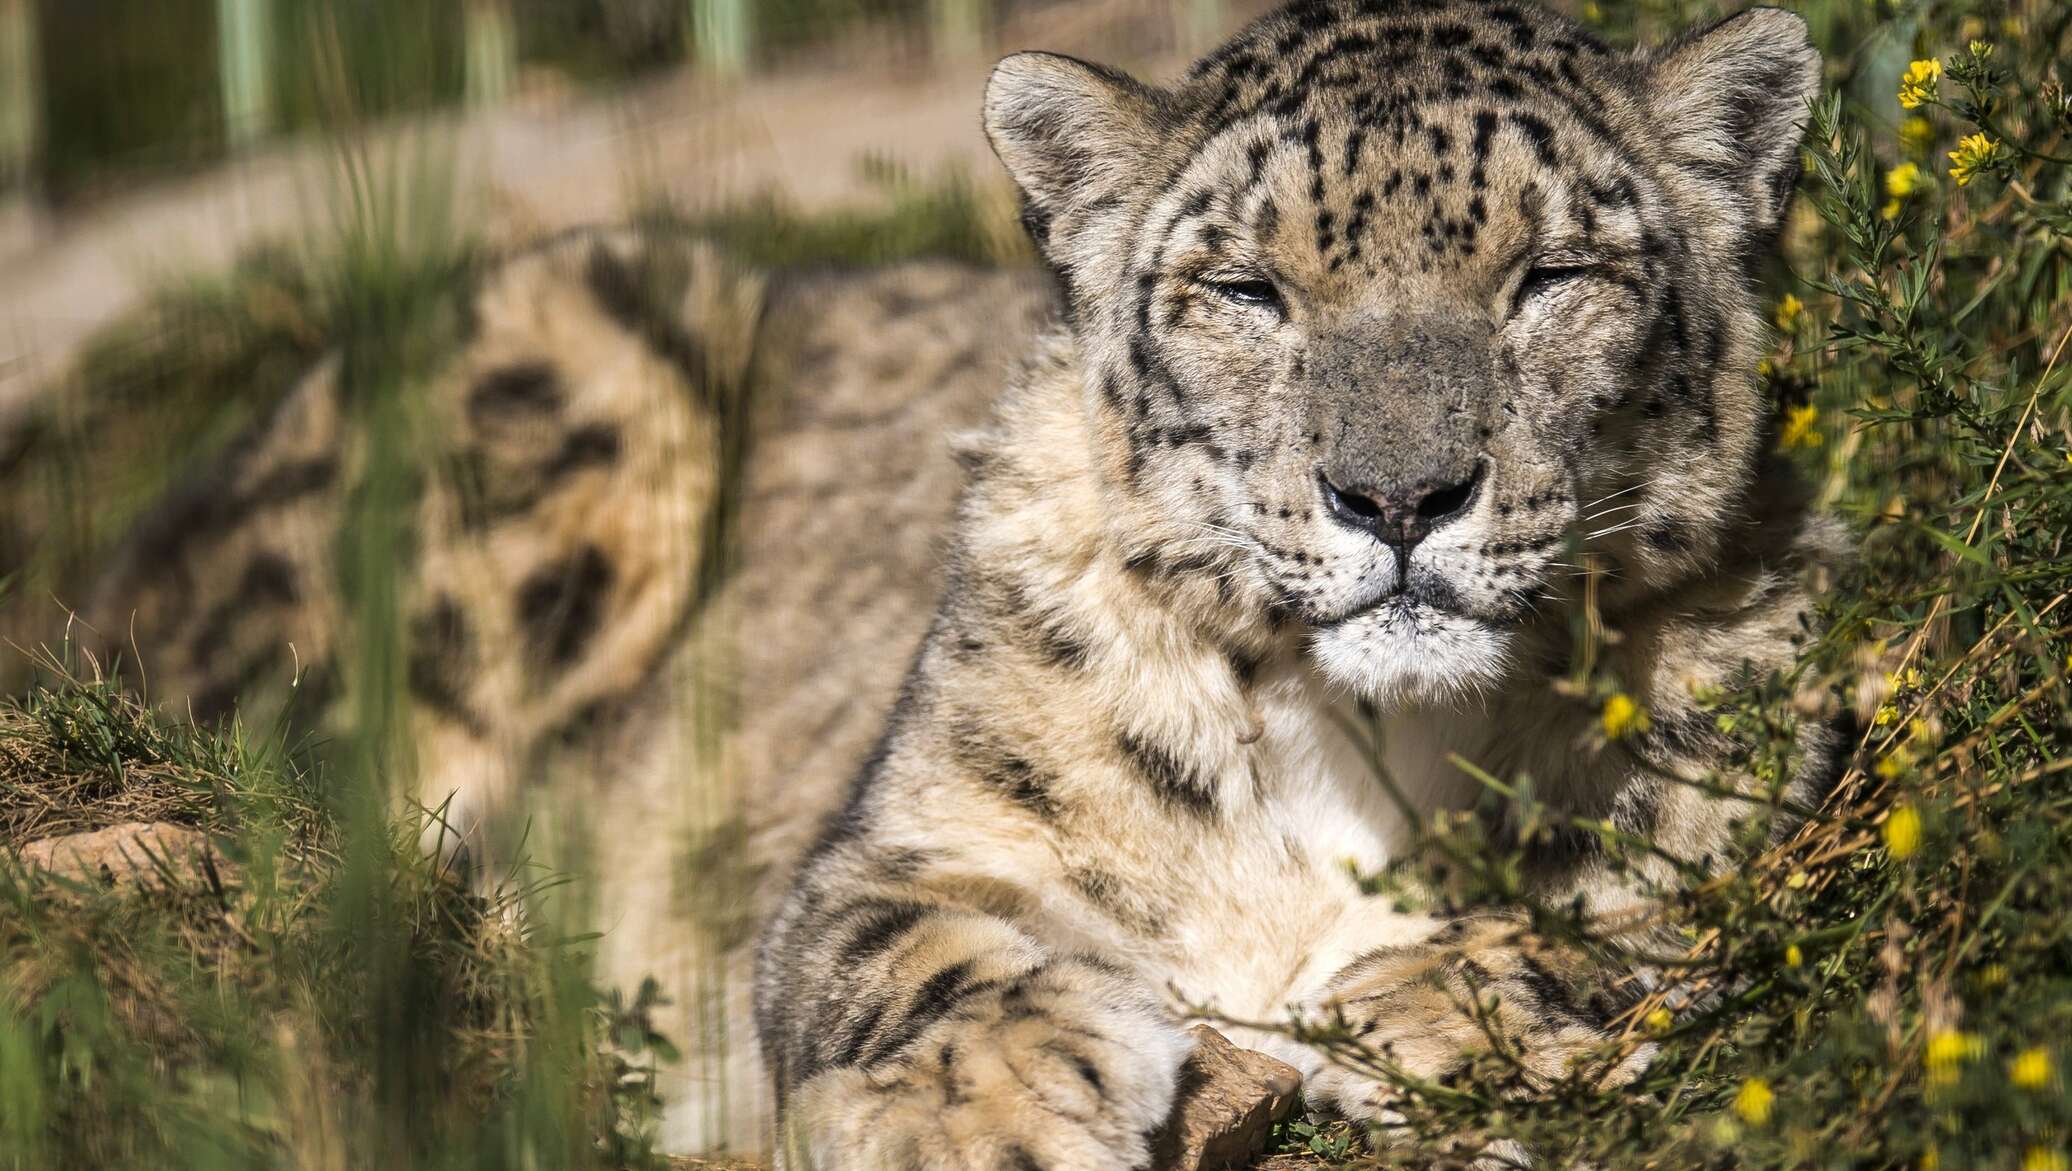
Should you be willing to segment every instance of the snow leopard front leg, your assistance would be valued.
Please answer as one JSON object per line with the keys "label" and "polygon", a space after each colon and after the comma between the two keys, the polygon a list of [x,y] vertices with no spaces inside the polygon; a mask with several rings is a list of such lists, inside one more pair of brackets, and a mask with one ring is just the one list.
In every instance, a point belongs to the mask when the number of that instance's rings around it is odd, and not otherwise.
{"label": "snow leopard front leg", "polygon": [[1009,919],[896,881],[897,862],[869,861],[859,857],[819,857],[768,937],[759,958],[755,996],[766,1058],[778,1088],[780,1162],[787,1168],[896,1169],[900,1171],[1025,1171],[1029,1168],[1134,1168],[1149,1165],[1151,1137],[1170,1112],[1191,1040],[1143,981],[1098,957],[1051,950]]}
{"label": "snow leopard front leg", "polygon": [[[1746,663],[1678,657],[1678,645],[1787,648],[1811,601],[1759,578],[1714,593],[1701,640],[1681,624],[1628,642],[1670,682],[1641,694],[1651,721],[1589,748],[1511,764],[1514,770],[1556,780],[1523,827],[1520,808],[1509,805],[1493,828],[1501,849],[1517,849],[1532,901],[1550,915],[1578,912],[1591,948],[1532,934],[1522,912],[1459,918],[1439,925],[1418,942],[1375,947],[1328,978],[1308,1006],[1312,1021],[1343,1022],[1360,1048],[1408,1079],[1438,1079],[1501,1047],[1525,1090],[1543,1087],[1575,1069],[1604,1086],[1619,1085],[1640,1073],[1653,1051],[1633,1038],[1629,1010],[1660,980],[1643,954],[1676,954],[1680,940],[1665,909],[1686,884],[1729,865],[1767,827],[1771,840],[1796,824],[1786,810],[1815,805],[1833,776],[1841,740],[1835,727],[1811,722],[1799,729],[1794,771],[1779,795],[1733,764],[1743,752],[1692,694],[1691,679],[1722,688]],[[1356,1118],[1385,1119],[1399,1084],[1356,1062],[1330,1065],[1310,1078],[1309,1094]],[[1503,721],[1559,726],[1544,712],[1499,709]],[[1548,740],[1553,745],[1588,744],[1595,726]],[[1766,600],[1764,606],[1733,605],[1741,592]]]}
{"label": "snow leopard front leg", "polygon": [[1497,1055],[1517,1073],[1519,1090],[1539,1090],[1575,1072],[1609,1086],[1629,1080],[1645,1065],[1645,1052],[1619,1051],[1617,1018],[1623,1005],[1611,987],[1613,973],[1584,952],[1538,939],[1516,917],[1494,914],[1432,920],[1424,939],[1375,947],[1330,975],[1310,1000],[1303,1015],[1310,1024],[1343,1031],[1324,1064],[1306,1079],[1307,1099],[1359,1121],[1389,1122],[1407,1084],[1445,1080],[1485,1056]]}

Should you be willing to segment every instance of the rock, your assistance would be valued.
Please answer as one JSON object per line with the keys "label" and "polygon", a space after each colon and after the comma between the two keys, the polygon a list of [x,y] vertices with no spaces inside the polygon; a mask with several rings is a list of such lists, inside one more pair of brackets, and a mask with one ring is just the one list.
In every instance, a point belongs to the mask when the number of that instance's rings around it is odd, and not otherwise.
{"label": "rock", "polygon": [[1175,1111],[1153,1142],[1154,1171],[1212,1171],[1245,1163],[1262,1150],[1272,1123],[1286,1117],[1297,1103],[1302,1078],[1296,1069],[1266,1054],[1240,1048],[1206,1024],[1192,1029],[1198,1044],[1182,1069],[1180,1092]]}
{"label": "rock", "polygon": [[167,823],[126,822],[98,830],[45,839],[27,844],[19,853],[24,865],[79,881],[140,881],[159,876],[162,866],[176,875],[200,874],[204,869],[203,859],[211,850],[206,834],[194,828]]}

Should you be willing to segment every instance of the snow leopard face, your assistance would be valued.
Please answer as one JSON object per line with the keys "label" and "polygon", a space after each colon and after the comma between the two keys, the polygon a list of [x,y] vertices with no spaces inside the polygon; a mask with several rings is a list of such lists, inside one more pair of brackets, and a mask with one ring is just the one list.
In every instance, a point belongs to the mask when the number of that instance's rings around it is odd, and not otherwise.
{"label": "snow leopard face", "polygon": [[1305,624],[1317,662],[1334,677],[1375,698],[1459,693],[1502,675],[1518,625],[1560,607],[1586,554],[1634,589],[1664,585],[1707,564],[1748,480],[1763,417],[1752,374],[1761,335],[1749,265],[1772,241],[1794,178],[1804,108],[1819,70],[1797,17],[1761,9],[1648,54],[1614,53],[1558,14],[1511,4],[1381,5],[1345,2],[1292,5],[1255,25],[1170,89],[1156,89],[1065,58],[1024,54],[1003,64],[988,100],[993,141],[1024,190],[1030,227],[1070,298],[1074,333],[1089,370],[1088,409],[1127,444],[1117,476],[1171,524],[1161,563],[1223,578],[1250,601]]}

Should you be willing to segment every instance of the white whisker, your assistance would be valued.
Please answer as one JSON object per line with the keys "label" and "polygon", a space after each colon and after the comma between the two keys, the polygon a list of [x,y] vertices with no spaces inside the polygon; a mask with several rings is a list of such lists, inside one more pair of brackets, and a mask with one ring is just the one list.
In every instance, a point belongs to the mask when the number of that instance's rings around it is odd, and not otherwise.
{"label": "white whisker", "polygon": [[1608,494],[1597,499],[1584,506],[1585,509],[1594,508],[1608,501],[1646,487],[1646,482],[1641,482]]}
{"label": "white whisker", "polygon": [[1599,539],[1638,527],[1642,522],[1636,519],[1590,533],[1584,538],[1586,541]]}
{"label": "white whisker", "polygon": [[1642,509],[1648,507],[1651,502],[1641,501],[1611,506],[1588,514],[1581,519],[1585,523],[1621,512]]}

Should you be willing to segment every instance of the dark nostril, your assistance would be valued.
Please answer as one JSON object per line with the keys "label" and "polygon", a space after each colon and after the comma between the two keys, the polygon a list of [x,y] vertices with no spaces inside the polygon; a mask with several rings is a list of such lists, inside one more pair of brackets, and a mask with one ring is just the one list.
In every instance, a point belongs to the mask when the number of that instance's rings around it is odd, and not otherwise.
{"label": "dark nostril", "polygon": [[1427,522],[1435,522],[1451,516],[1463,509],[1472,499],[1483,473],[1483,467],[1479,462],[1469,478],[1456,484],[1433,491],[1422,498],[1418,503],[1415,511],[1418,518]]}
{"label": "dark nostril", "polygon": [[1370,497],[1354,492],[1341,489],[1320,473],[1319,481],[1327,501],[1333,509],[1366,520],[1376,520],[1383,517],[1384,510],[1381,504]]}
{"label": "dark nostril", "polygon": [[1329,514],[1341,523],[1363,531],[1406,552],[1439,527],[1466,510],[1475,500],[1485,469],[1479,462],[1465,480],[1428,492],[1363,489],[1355,490],[1336,484],[1320,469],[1316,477]]}

